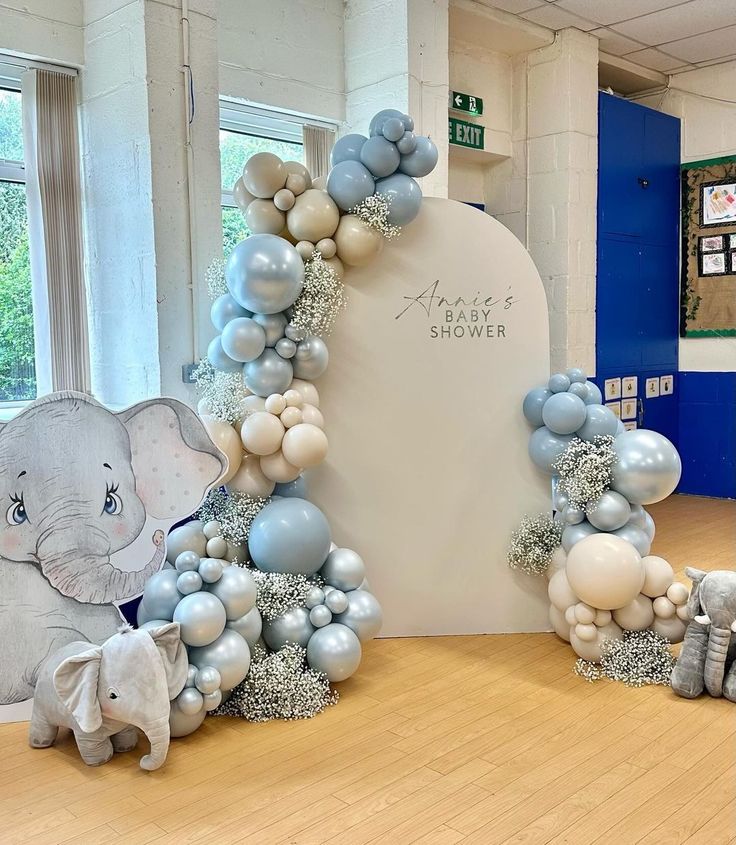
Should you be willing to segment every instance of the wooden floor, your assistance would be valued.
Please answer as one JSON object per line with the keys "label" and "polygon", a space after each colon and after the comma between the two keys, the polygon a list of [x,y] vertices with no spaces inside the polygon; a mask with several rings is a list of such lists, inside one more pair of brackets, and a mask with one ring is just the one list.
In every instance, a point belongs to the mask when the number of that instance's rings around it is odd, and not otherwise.
{"label": "wooden floor", "polygon": [[[629,689],[606,681],[591,685],[573,675],[571,649],[552,635],[508,635],[504,636],[387,640],[370,643],[358,676],[342,685],[343,701],[312,721],[255,725],[232,719],[211,719],[193,736],[173,742],[165,768],[151,774],[138,769],[138,753],[121,755],[100,769],[85,768],[69,738],[53,749],[30,751],[23,724],[0,726],[0,845],[48,843],[217,843],[280,843],[354,845],[373,843],[450,845],[454,843],[622,843],[711,845],[736,841],[736,705],[705,697],[693,702],[675,697],[668,688]],[[653,509],[658,528],[654,551],[668,557],[679,570],[690,564],[709,569],[736,566],[736,503],[675,498]]]}

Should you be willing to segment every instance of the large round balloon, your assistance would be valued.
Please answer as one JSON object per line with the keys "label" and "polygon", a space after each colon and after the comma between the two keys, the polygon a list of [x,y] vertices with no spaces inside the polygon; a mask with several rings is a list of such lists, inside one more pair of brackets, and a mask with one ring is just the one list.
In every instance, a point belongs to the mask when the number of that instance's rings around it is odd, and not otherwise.
{"label": "large round balloon", "polygon": [[205,646],[217,639],[224,630],[226,621],[226,614],[224,606],[218,598],[206,592],[199,591],[183,597],[174,610],[173,621],[180,623],[182,641],[188,646]]}
{"label": "large round balloon", "polygon": [[529,455],[536,466],[550,475],[554,473],[553,464],[565,450],[572,439],[572,435],[559,435],[550,431],[545,425],[531,434],[528,446]]}
{"label": "large round balloon", "polygon": [[250,666],[250,651],[246,640],[237,632],[229,628],[225,628],[221,635],[212,643],[202,647],[189,649],[189,661],[200,669],[206,666],[210,666],[216,669],[221,675],[221,689],[224,691],[232,689],[246,677]]}
{"label": "large round balloon", "polygon": [[586,420],[586,407],[582,399],[569,392],[552,394],[543,405],[542,420],[549,430],[558,435],[573,434]]}
{"label": "large round balloon", "polygon": [[291,361],[284,359],[273,349],[267,347],[258,358],[243,365],[243,378],[245,386],[253,393],[261,397],[266,397],[272,394],[283,393],[289,386],[293,377],[293,367]]}
{"label": "large round balloon", "polygon": [[262,630],[262,636],[268,647],[274,651],[280,650],[288,641],[306,647],[315,629],[310,620],[309,611],[303,607],[293,607],[280,616],[270,620],[264,620]]}
{"label": "large round balloon", "polygon": [[278,235],[283,229],[286,223],[285,213],[279,209],[271,199],[256,199],[248,205],[244,215],[247,226],[253,234],[269,234]]}
{"label": "large round balloon", "polygon": [[363,641],[370,639],[376,636],[380,630],[382,622],[382,609],[377,599],[370,593],[364,590],[357,589],[350,591],[346,594],[348,605],[347,609],[335,616],[334,621],[347,626]]}
{"label": "large round balloon", "polygon": [[272,198],[278,190],[284,187],[288,173],[281,159],[273,153],[267,152],[261,152],[253,155],[246,161],[243,171],[242,181],[244,186],[250,194],[257,198]]}
{"label": "large round balloon", "polygon": [[419,212],[422,198],[422,191],[414,179],[403,173],[397,173],[376,181],[376,193],[386,196],[390,203],[387,217],[387,221],[392,225],[403,226],[413,221]]}
{"label": "large round balloon", "polygon": [[179,527],[172,529],[167,538],[166,545],[166,558],[168,562],[174,564],[178,556],[186,551],[193,551],[198,558],[204,557],[206,552],[206,538],[203,533],[203,522],[199,520],[194,520]]}
{"label": "large round balloon", "polygon": [[220,578],[214,583],[208,585],[207,590],[221,602],[225,610],[227,621],[234,621],[241,618],[255,606],[257,589],[256,584],[251,574],[244,567],[232,565],[225,567]]}
{"label": "large round balloon", "polygon": [[331,170],[327,179],[327,192],[342,210],[349,211],[375,192],[376,184],[370,171],[360,162],[351,160],[345,160],[335,165]]}
{"label": "large round balloon", "polygon": [[368,139],[364,135],[356,133],[350,133],[338,139],[333,146],[330,154],[331,166],[333,167],[339,163],[347,160],[360,161],[360,153],[363,146]]}
{"label": "large round balloon", "polygon": [[623,432],[614,440],[614,450],[618,458],[613,468],[613,488],[627,498],[631,503],[644,505],[659,502],[671,494],[679,482],[682,467],[679,455],[673,444],[664,435],[643,428]]}
{"label": "large round balloon", "polygon": [[271,314],[285,310],[295,302],[302,290],[304,279],[304,263],[293,245],[281,237],[269,234],[252,235],[238,243],[228,259],[225,270],[225,276],[228,288],[234,299],[244,308],[256,313]]}
{"label": "large round balloon", "polygon": [[299,241],[307,241],[313,244],[324,238],[331,238],[337,228],[340,217],[338,208],[335,202],[327,192],[315,188],[306,191],[296,198],[295,205],[287,212],[287,226],[292,236]]}
{"label": "large round balloon", "polygon": [[236,372],[241,368],[242,364],[232,358],[223,350],[221,334],[210,340],[207,351],[207,358],[214,369],[223,372]]}
{"label": "large round balloon", "polygon": [[566,574],[571,588],[582,601],[597,609],[612,610],[621,608],[628,604],[639,594],[644,583],[645,574],[640,555],[631,543],[612,534],[600,533],[584,538],[570,549],[566,564]]}
{"label": "large round balloon", "polygon": [[400,172],[411,177],[422,177],[427,175],[433,170],[437,163],[438,159],[438,151],[435,145],[428,137],[422,136],[416,136],[416,144],[413,152],[401,156],[399,167]]}
{"label": "large round balloon", "polygon": [[324,563],[330,551],[331,540],[329,524],[321,510],[306,500],[298,498],[285,498],[270,502],[258,513],[251,525],[249,539],[249,548],[252,560],[259,569],[266,572],[282,572],[307,575],[314,574]]}
{"label": "large round balloon", "polygon": [[331,623],[315,631],[309,640],[307,647],[307,659],[311,668],[324,673],[331,682],[338,682],[349,678],[357,669],[361,661],[362,651],[358,636],[347,626],[337,623]]}

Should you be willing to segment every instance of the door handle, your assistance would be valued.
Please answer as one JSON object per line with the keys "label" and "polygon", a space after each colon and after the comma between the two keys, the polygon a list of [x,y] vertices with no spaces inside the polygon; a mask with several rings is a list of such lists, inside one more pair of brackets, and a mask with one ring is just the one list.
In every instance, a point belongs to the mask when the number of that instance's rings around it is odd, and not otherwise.
{"label": "door handle", "polygon": [[638,413],[637,417],[638,427],[641,428],[643,427],[645,411],[644,408],[644,403],[642,398],[637,398]]}
{"label": "door handle", "polygon": [[648,188],[649,184],[649,180],[643,177],[638,177],[637,181],[640,186],[644,189]]}

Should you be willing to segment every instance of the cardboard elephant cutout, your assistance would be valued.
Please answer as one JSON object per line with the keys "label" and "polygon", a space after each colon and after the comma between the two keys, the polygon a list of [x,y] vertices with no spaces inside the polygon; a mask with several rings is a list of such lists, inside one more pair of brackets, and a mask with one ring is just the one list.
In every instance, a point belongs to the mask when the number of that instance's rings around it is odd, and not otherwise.
{"label": "cardboard elephant cutout", "polygon": [[116,606],[140,594],[148,578],[161,567],[165,559],[165,534],[176,521],[192,513],[227,469],[227,461],[210,439],[199,417],[183,403],[170,399],[150,399],[115,414],[86,395],[62,391],[34,401],[10,422],[0,426],[0,642],[0,706],[31,699],[40,664],[48,655],[71,641],[85,640],[100,643],[116,632],[122,617]]}

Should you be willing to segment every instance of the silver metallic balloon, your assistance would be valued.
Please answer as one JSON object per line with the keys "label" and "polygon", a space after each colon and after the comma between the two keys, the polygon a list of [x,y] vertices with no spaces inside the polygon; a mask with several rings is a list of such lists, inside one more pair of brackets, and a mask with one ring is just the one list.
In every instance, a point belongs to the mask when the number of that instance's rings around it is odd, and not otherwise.
{"label": "silver metallic balloon", "polygon": [[320,377],[326,371],[329,360],[328,348],[322,339],[316,336],[311,336],[299,343],[293,361],[293,372],[295,377],[310,381]]}
{"label": "silver metallic balloon", "polygon": [[290,609],[280,616],[270,620],[264,620],[262,634],[264,640],[269,648],[274,651],[278,651],[288,642],[296,643],[305,648],[315,630],[309,618],[309,611],[302,607],[296,607]]}
{"label": "silver metallic balloon", "polygon": [[572,439],[572,435],[557,435],[550,431],[545,425],[532,433],[528,446],[529,455],[536,466],[543,471],[549,474],[554,474],[553,464],[566,448]]}
{"label": "silver metallic balloon", "polygon": [[266,397],[274,393],[282,393],[287,390],[294,376],[294,372],[291,361],[284,359],[273,348],[266,348],[259,358],[243,366],[243,378],[245,386],[257,396]]}
{"label": "silver metallic balloon", "polygon": [[643,529],[649,538],[650,541],[653,541],[655,536],[656,530],[655,524],[653,519],[649,513],[645,511],[644,518],[644,523]]}
{"label": "silver metallic balloon", "polygon": [[194,687],[195,683],[196,675],[199,670],[193,664],[189,664],[188,669],[186,682],[184,687]]}
{"label": "silver metallic balloon", "polygon": [[564,530],[562,536],[562,545],[566,553],[569,552],[573,545],[586,537],[599,532],[586,520],[581,523],[576,525],[568,525]]}
{"label": "silver metallic balloon", "polygon": [[313,607],[310,611],[309,618],[311,623],[316,628],[320,628],[329,624],[332,620],[332,611],[324,604]]}
{"label": "silver metallic balloon", "polygon": [[250,651],[247,643],[243,637],[234,630],[226,628],[218,638],[212,643],[202,647],[189,649],[189,660],[199,667],[212,666],[221,674],[221,688],[223,692],[233,688],[245,678],[250,666]]}
{"label": "silver metallic balloon", "polygon": [[181,625],[181,639],[187,646],[204,646],[216,640],[224,630],[226,621],[225,609],[219,599],[207,592],[201,591],[183,597],[177,606],[173,615],[173,620]]}
{"label": "silver metallic balloon", "polygon": [[346,594],[341,589],[336,589],[329,592],[325,597],[325,606],[333,613],[342,613],[348,608],[348,602]]}
{"label": "silver metallic balloon", "polygon": [[225,293],[215,299],[211,307],[211,320],[215,328],[221,333],[226,325],[232,320],[241,317],[248,317],[252,316],[251,312],[239,305],[229,293]]}
{"label": "silver metallic balloon", "polygon": [[553,509],[562,512],[568,504],[569,500],[568,494],[558,486],[553,496]]}
{"label": "silver metallic balloon", "polygon": [[267,343],[267,333],[257,320],[256,315],[252,318],[246,317],[237,318],[229,322],[223,331],[221,337],[221,344],[224,352],[232,359],[241,363],[253,361],[261,355]]}
{"label": "silver metallic balloon", "polygon": [[191,594],[198,591],[202,588],[203,582],[201,576],[195,571],[183,571],[179,576],[177,580],[177,590],[184,596]]}
{"label": "silver metallic balloon", "polygon": [[210,558],[202,558],[198,567],[198,571],[203,581],[208,584],[214,583],[222,577],[223,569],[223,564],[221,560]]}
{"label": "silver metallic balloon", "polygon": [[256,601],[256,584],[252,576],[245,568],[238,566],[226,566],[220,578],[214,583],[208,586],[207,590],[219,599],[225,609],[228,621],[238,620],[252,609]]}
{"label": "silver metallic balloon", "polygon": [[271,348],[276,346],[279,340],[284,339],[284,334],[288,321],[283,313],[276,313],[274,314],[254,314],[253,319],[264,330],[265,336],[265,346]]}
{"label": "silver metallic balloon", "polygon": [[185,715],[194,716],[203,708],[204,702],[202,694],[195,687],[186,687],[177,697],[176,702],[179,708]]}
{"label": "silver metallic balloon", "polygon": [[582,523],[585,519],[585,513],[582,509],[574,508],[567,504],[562,513],[564,522],[568,525],[576,525]]}
{"label": "silver metallic balloon", "polygon": [[680,479],[682,467],[679,455],[673,444],[664,436],[656,432],[645,429],[637,429],[621,433],[614,441],[614,449],[619,459],[613,468],[613,488],[624,496],[633,504],[652,504],[665,498],[673,492]]}
{"label": "silver metallic balloon", "polygon": [[377,599],[369,592],[362,590],[354,590],[347,593],[347,609],[335,617],[335,621],[347,626],[363,641],[373,638],[379,633],[383,619],[381,606]]}
{"label": "silver metallic balloon", "polygon": [[612,489],[604,492],[593,506],[589,506],[587,517],[589,522],[599,530],[607,532],[614,531],[626,525],[631,515],[631,508],[627,499]]}
{"label": "silver metallic balloon", "polygon": [[232,251],[225,268],[225,277],[229,291],[235,300],[244,308],[258,314],[271,314],[283,311],[294,303],[302,290],[304,279],[304,263],[293,245],[281,237],[270,234],[255,234],[239,242]]}
{"label": "silver metallic balloon", "polygon": [[319,587],[315,586],[310,589],[305,600],[305,606],[310,610],[315,607],[324,604],[325,594]]}
{"label": "silver metallic balloon", "polygon": [[219,689],[221,682],[221,678],[219,672],[213,667],[207,666],[197,670],[195,678],[195,685],[199,692],[205,695],[213,692]]}
{"label": "silver metallic balloon", "polygon": [[295,342],[289,338],[283,337],[277,341],[275,345],[275,350],[282,358],[289,359],[293,358],[297,350],[297,346]]}
{"label": "silver metallic balloon", "polygon": [[172,620],[175,609],[182,597],[177,588],[177,581],[180,574],[176,569],[165,569],[154,574],[147,582],[145,586],[142,601],[150,618]]}
{"label": "silver metallic balloon", "polygon": [[207,358],[214,369],[223,372],[238,372],[242,365],[237,361],[231,358],[224,350],[222,346],[222,339],[221,335],[217,335],[208,345],[207,354]]}
{"label": "silver metallic balloon", "polygon": [[333,622],[326,626],[315,631],[307,643],[307,659],[310,667],[325,674],[331,682],[338,682],[349,678],[357,669],[361,661],[362,653],[360,641],[355,633],[345,625]]}
{"label": "silver metallic balloon", "polygon": [[238,619],[226,622],[226,627],[239,633],[246,641],[251,649],[255,646],[261,636],[262,630],[262,618],[256,605],[247,613]]}
{"label": "silver metallic balloon", "polygon": [[182,573],[188,571],[196,571],[200,562],[200,555],[192,551],[184,551],[176,557],[175,564],[175,568]]}
{"label": "silver metallic balloon", "polygon": [[355,551],[345,548],[338,548],[331,551],[319,573],[327,583],[338,589],[345,591],[357,589],[365,577],[366,568],[362,559]]}
{"label": "silver metallic balloon", "polygon": [[649,555],[651,548],[651,542],[648,536],[644,530],[634,525],[627,525],[609,533],[611,533],[631,543],[637,550],[642,557]]}
{"label": "silver metallic balloon", "polygon": [[204,695],[204,707],[207,712],[214,710],[222,704],[223,694],[218,688],[212,692]]}
{"label": "silver metallic balloon", "polygon": [[198,729],[204,720],[207,711],[203,708],[193,715],[183,713],[176,699],[171,702],[169,720],[170,732],[171,738],[182,737],[190,734]]}
{"label": "silver metallic balloon", "polygon": [[166,539],[167,561],[174,564],[180,554],[185,551],[193,551],[198,559],[206,555],[206,545],[207,539],[203,533],[203,522],[199,520],[194,520],[172,530]]}

